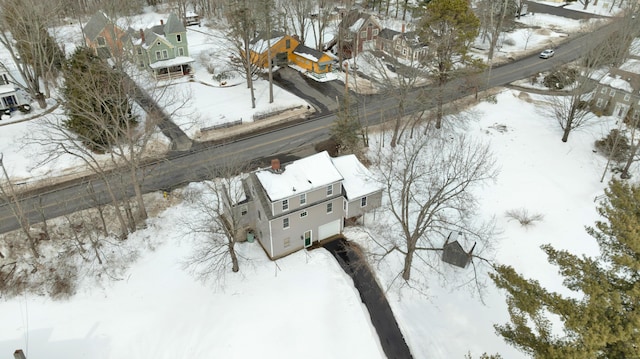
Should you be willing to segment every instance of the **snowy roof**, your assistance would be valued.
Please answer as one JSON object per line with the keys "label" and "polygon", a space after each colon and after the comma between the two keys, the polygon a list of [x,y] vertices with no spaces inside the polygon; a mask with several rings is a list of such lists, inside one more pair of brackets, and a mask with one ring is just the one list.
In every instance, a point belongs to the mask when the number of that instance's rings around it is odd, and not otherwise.
{"label": "snowy roof", "polygon": [[359,18],[354,24],[349,27],[350,31],[355,32],[357,32],[363,25],[365,21],[365,19],[361,18]]}
{"label": "snowy roof", "polygon": [[200,16],[196,13],[190,10],[188,10],[187,12],[186,10],[185,17],[196,17]]}
{"label": "snowy roof", "polygon": [[269,41],[272,46],[283,39],[283,36],[278,36],[280,37],[276,37],[269,39],[259,39],[255,40],[255,42],[250,45],[250,50],[255,52],[257,53],[261,53],[267,50],[268,48]]}
{"label": "snowy roof", "polygon": [[334,183],[342,180],[342,176],[333,164],[330,157],[326,151],[314,154],[314,155],[294,161],[284,166],[282,172],[274,172],[270,169],[261,170],[255,173],[262,186],[272,202],[283,199]]}
{"label": "snowy roof", "polygon": [[319,62],[322,57],[324,53],[315,49],[308,47],[304,45],[300,44],[294,49],[294,53],[300,56],[312,61],[313,62]]}
{"label": "snowy roof", "polygon": [[16,90],[13,85],[9,84],[5,84],[7,85],[0,85],[0,94],[5,94],[13,92],[17,91]]}
{"label": "snowy roof", "polygon": [[637,74],[640,74],[640,60],[634,59],[629,59],[626,61],[620,66],[620,70],[629,72]]}
{"label": "snowy roof", "polygon": [[164,60],[148,65],[153,69],[155,69],[167,67],[180,65],[195,62],[195,60],[190,57],[184,56],[178,56],[178,57],[171,59]]}
{"label": "snowy roof", "polygon": [[607,85],[613,88],[622,90],[631,93],[633,92],[633,88],[629,82],[620,78],[619,76],[615,77],[613,77],[609,75],[610,76],[605,76],[600,82],[601,84],[606,85]]}
{"label": "snowy roof", "polygon": [[334,165],[342,176],[343,180],[342,184],[346,192],[346,196],[349,201],[380,191],[383,187],[378,182],[374,180],[372,173],[359,161],[355,155],[347,155],[331,159]]}

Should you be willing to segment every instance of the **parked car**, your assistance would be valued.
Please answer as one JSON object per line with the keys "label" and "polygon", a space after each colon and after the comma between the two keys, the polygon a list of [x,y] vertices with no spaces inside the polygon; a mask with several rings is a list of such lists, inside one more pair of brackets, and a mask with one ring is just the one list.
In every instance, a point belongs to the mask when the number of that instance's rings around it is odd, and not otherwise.
{"label": "parked car", "polygon": [[546,49],[540,53],[539,57],[543,59],[547,59],[553,56],[554,56],[555,52],[553,49]]}

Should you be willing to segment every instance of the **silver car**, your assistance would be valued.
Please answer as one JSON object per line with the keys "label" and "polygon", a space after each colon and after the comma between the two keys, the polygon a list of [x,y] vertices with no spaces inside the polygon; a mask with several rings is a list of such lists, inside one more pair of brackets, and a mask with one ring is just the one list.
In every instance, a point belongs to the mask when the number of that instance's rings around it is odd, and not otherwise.
{"label": "silver car", "polygon": [[555,54],[555,51],[552,49],[546,49],[540,53],[539,57],[543,59],[547,59],[551,57]]}

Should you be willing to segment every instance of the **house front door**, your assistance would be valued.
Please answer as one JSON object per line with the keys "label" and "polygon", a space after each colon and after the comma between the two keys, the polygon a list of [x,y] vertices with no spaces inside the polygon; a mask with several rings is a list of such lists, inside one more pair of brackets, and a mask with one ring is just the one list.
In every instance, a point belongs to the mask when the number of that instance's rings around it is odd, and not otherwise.
{"label": "house front door", "polygon": [[304,239],[304,247],[306,248],[312,245],[312,231],[310,230],[305,232],[303,237]]}

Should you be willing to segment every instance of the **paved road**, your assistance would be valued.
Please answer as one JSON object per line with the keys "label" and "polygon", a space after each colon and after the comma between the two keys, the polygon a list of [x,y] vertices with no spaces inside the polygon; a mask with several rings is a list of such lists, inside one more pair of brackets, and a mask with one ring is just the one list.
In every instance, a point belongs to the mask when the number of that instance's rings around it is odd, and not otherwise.
{"label": "paved road", "polygon": [[531,13],[544,13],[568,18],[578,20],[593,18],[604,18],[605,16],[598,15],[584,12],[577,11],[565,8],[562,6],[556,6],[548,5],[536,2],[526,1],[528,6],[529,17]]}
{"label": "paved road", "polygon": [[372,272],[366,264],[366,259],[344,239],[337,239],[327,243],[324,246],[336,259],[343,269],[354,280],[354,285],[359,292],[363,303],[366,305],[384,351],[388,358],[407,359],[412,358],[411,353],[406,343],[387,300],[384,292],[379,286]]}
{"label": "paved road", "polygon": [[[333,115],[320,115],[303,122],[281,127],[257,134],[253,133],[241,138],[237,138],[225,143],[197,143],[188,151],[170,153],[167,157],[157,161],[151,162],[144,167],[140,175],[144,177],[143,191],[148,192],[175,187],[191,181],[199,181],[210,177],[218,164],[234,160],[255,160],[267,164],[270,158],[292,153],[329,138],[329,129],[336,116]],[[109,203],[104,184],[100,179],[80,178],[57,185],[23,194],[21,202],[31,223],[39,223],[42,219],[42,212],[46,218],[53,218],[79,210],[94,207],[99,203]],[[593,37],[600,37],[612,30],[610,26],[593,33],[570,38],[568,42],[558,47],[555,56],[548,60],[540,60],[536,54],[493,69],[483,75],[480,90],[504,85],[576,59],[596,42]],[[366,125],[376,124],[388,119],[397,111],[397,99],[387,94],[382,96],[370,96],[362,97],[359,112]],[[19,228],[10,206],[5,202],[0,202],[0,234]],[[418,101],[414,101],[404,109],[406,114],[426,107]],[[458,91],[449,98],[453,101],[472,92],[468,91]],[[113,173],[109,180],[124,180],[125,185],[128,178]],[[421,92],[427,92],[433,89],[423,88],[414,92],[416,99]],[[133,195],[130,187],[120,195]],[[94,192],[87,190],[90,186]]]}

